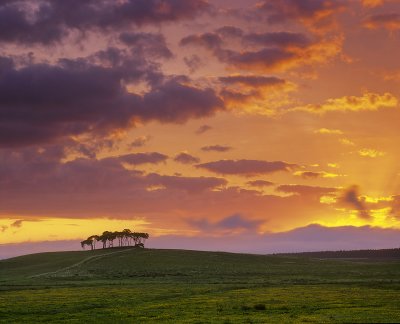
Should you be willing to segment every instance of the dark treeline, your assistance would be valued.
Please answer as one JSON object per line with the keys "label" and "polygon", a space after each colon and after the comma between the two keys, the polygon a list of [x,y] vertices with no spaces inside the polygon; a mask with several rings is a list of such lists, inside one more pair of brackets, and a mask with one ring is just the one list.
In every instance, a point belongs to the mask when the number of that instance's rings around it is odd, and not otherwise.
{"label": "dark treeline", "polygon": [[290,256],[301,256],[315,258],[365,258],[369,259],[380,258],[396,259],[400,259],[400,249],[381,249],[379,250],[362,250],[340,251],[333,251],[313,252],[291,253],[279,254],[277,255]]}
{"label": "dark treeline", "polygon": [[89,237],[85,240],[81,242],[82,249],[86,246],[90,246],[92,250],[96,249],[96,243],[101,241],[103,249],[110,248],[114,247],[114,242],[116,239],[118,243],[118,247],[131,246],[139,247],[144,248],[145,241],[149,238],[149,234],[147,233],[133,232],[129,229],[125,229],[121,232],[117,231],[113,232],[107,231],[104,232],[100,235],[93,235]]}

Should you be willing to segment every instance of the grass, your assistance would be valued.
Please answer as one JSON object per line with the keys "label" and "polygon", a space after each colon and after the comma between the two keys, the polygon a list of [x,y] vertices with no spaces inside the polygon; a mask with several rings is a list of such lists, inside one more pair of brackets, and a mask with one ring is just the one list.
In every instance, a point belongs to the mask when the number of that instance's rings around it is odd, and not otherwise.
{"label": "grass", "polygon": [[76,323],[107,322],[124,323],[151,323],[157,321],[163,323],[241,323],[306,322],[321,323],[356,322],[360,323],[391,322],[400,322],[400,260],[392,259],[332,260],[289,255],[283,256],[269,256],[176,250],[113,249],[105,251],[47,253],[26,256],[0,261],[0,322],[10,323],[72,322]]}

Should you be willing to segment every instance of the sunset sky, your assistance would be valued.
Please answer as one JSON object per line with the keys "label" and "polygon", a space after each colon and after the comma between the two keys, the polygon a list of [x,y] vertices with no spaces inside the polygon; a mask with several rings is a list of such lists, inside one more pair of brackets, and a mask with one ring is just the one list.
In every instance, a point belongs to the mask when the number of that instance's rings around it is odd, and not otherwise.
{"label": "sunset sky", "polygon": [[31,241],[42,251],[45,241],[63,241],[68,249],[89,235],[128,228],[151,233],[150,246],[183,248],[237,250],[245,243],[247,252],[332,249],[398,247],[400,241],[400,1],[394,0],[77,0],[3,0],[0,7],[0,249],[12,248],[18,255],[18,248]]}

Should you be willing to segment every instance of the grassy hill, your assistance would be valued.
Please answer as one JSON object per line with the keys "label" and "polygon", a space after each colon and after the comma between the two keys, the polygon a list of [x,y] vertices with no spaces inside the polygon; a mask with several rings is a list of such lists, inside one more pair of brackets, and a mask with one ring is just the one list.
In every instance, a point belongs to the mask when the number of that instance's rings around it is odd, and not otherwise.
{"label": "grassy hill", "polygon": [[33,254],[0,261],[0,322],[83,322],[150,322],[226,323],[305,322],[400,322],[398,306],[400,299],[400,258],[378,258],[376,253],[360,260],[338,260],[323,258],[319,255],[283,255],[269,256],[198,251],[117,248],[105,250]]}

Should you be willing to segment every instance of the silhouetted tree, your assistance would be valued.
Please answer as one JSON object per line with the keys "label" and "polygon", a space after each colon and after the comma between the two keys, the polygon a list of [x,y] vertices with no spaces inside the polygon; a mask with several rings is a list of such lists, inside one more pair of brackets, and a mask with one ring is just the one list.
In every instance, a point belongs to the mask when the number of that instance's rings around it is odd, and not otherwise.
{"label": "silhouetted tree", "polygon": [[92,246],[93,248],[91,249],[96,249],[96,242],[100,241],[99,240],[99,236],[97,235],[93,235],[87,238],[89,239],[86,240],[91,240],[92,242]]}
{"label": "silhouetted tree", "polygon": [[91,250],[95,249],[94,248],[93,239],[87,239],[81,242],[82,249],[83,248],[84,250],[86,245],[87,245],[91,247]]}
{"label": "silhouetted tree", "polygon": [[89,237],[85,240],[81,242],[82,249],[89,245],[93,251],[96,247],[96,242],[102,242],[102,247],[103,249],[107,248],[107,242],[110,249],[114,246],[114,240],[118,239],[118,246],[120,247],[125,246],[129,246],[133,245],[136,247],[140,247],[144,248],[145,241],[149,238],[149,234],[147,233],[133,232],[129,229],[125,229],[121,232],[117,231],[112,232],[108,231],[104,231],[101,235],[93,235]]}

